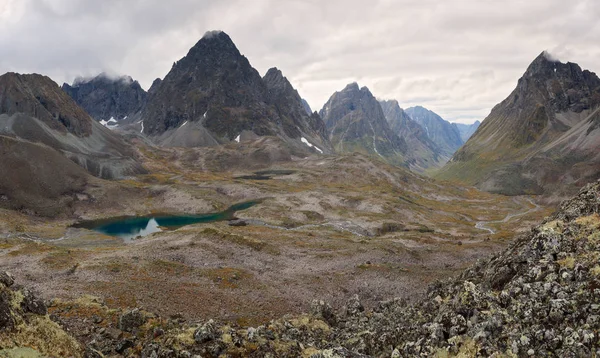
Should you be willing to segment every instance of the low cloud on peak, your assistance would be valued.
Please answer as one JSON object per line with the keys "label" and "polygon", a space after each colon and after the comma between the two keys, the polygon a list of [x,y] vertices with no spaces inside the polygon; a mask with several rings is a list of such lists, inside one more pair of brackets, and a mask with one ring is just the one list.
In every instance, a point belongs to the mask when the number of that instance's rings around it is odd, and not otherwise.
{"label": "low cloud on peak", "polygon": [[251,6],[240,0],[178,0],[166,5],[162,0],[130,1],[108,0],[5,0],[0,3],[0,72],[35,72],[48,75],[58,83],[71,82],[78,76],[93,76],[103,71],[131,76],[147,89],[157,77],[163,78],[171,68],[203,35],[215,36],[211,29],[223,29],[261,74],[276,66],[282,71],[302,96],[318,110],[333,93],[356,80],[380,98],[396,99],[405,107],[423,105],[451,121],[468,123],[485,117],[493,106],[508,96],[529,64],[545,48],[556,57],[580,64],[582,68],[600,72],[600,31],[595,31],[600,13],[600,3],[587,0],[575,0],[567,5],[559,0],[486,2],[471,0],[453,0],[442,2],[431,0],[379,0],[368,2],[355,0],[299,1],[255,0]]}

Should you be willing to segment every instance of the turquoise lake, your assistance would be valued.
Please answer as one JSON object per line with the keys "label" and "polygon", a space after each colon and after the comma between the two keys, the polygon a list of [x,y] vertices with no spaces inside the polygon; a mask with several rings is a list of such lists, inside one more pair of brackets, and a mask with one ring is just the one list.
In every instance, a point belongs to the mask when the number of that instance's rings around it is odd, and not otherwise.
{"label": "turquoise lake", "polygon": [[224,211],[213,213],[193,215],[182,215],[162,214],[143,216],[118,217],[105,219],[86,221],[74,224],[72,227],[89,229],[106,235],[118,237],[127,241],[141,236],[142,237],[157,232],[163,231],[163,229],[174,229],[193,224],[232,220],[235,216],[236,212],[250,208],[260,203],[260,201],[250,201],[233,205]]}

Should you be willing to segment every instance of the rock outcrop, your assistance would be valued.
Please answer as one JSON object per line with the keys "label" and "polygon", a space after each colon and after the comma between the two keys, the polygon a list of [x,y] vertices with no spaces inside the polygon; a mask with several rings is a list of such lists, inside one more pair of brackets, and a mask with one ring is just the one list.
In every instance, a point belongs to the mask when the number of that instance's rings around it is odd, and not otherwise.
{"label": "rock outcrop", "polygon": [[83,350],[79,343],[60,326],[49,318],[46,303],[30,290],[14,285],[14,279],[9,273],[4,272],[0,274],[0,357],[83,357]]}

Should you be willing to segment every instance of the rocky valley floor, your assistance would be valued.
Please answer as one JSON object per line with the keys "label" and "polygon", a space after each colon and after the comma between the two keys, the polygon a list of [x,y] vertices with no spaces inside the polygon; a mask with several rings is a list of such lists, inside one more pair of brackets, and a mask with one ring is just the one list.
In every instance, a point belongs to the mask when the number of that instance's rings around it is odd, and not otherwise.
{"label": "rocky valley floor", "polygon": [[[45,219],[7,210],[0,212],[0,270],[12,272],[18,283],[31,289],[45,299],[55,299],[50,311],[57,320],[74,328],[81,343],[88,343],[96,337],[86,324],[100,319],[105,330],[115,326],[119,311],[138,307],[155,315],[155,322],[192,322],[212,319],[239,327],[260,325],[285,315],[309,312],[313,300],[321,300],[339,310],[356,295],[367,309],[375,308],[382,301],[398,297],[415,303],[424,297],[428,283],[458,274],[478,260],[507,247],[517,232],[524,232],[554,209],[536,203],[535,197],[504,197],[432,180],[360,155],[299,158],[269,168],[288,171],[265,180],[239,178],[253,173],[261,164],[250,162],[228,169],[213,167],[229,154],[226,147],[217,153],[199,149],[160,149],[139,144],[139,149],[151,173],[116,182],[98,181],[90,183],[71,208],[72,212],[53,219]],[[68,227],[76,221],[126,215],[144,215],[150,213],[203,213],[220,211],[235,203],[260,199],[260,204],[236,214],[247,226],[230,226],[227,221],[193,225],[157,233],[128,242],[87,230]],[[112,345],[105,353],[116,354]]]}

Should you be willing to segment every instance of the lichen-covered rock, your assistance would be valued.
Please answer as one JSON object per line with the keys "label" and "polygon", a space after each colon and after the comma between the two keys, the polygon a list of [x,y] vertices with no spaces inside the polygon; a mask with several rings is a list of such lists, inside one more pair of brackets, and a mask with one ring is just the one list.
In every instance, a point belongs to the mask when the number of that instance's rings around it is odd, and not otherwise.
{"label": "lichen-covered rock", "polygon": [[8,272],[0,272],[0,284],[2,284],[6,287],[9,287],[13,285],[14,283],[14,279],[10,273]]}
{"label": "lichen-covered rock", "polygon": [[211,320],[206,323],[202,325],[195,331],[194,336],[194,340],[198,343],[205,343],[213,340],[218,336],[217,328],[213,320]]}
{"label": "lichen-covered rock", "polygon": [[144,313],[143,313],[137,308],[130,311],[128,311],[122,314],[119,319],[119,329],[128,332],[132,332],[141,326],[145,323],[147,319]]}

